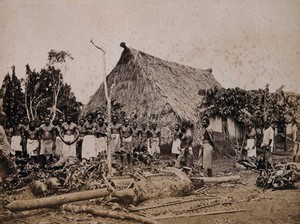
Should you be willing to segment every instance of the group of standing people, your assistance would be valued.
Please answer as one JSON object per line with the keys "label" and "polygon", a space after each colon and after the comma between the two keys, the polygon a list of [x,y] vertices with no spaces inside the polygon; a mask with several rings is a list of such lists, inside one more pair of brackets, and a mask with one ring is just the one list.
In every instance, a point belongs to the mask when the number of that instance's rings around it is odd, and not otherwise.
{"label": "group of standing people", "polygon": [[[172,152],[176,157],[175,167],[180,168],[184,168],[189,171],[191,171],[193,166],[194,154],[192,146],[193,140],[193,130],[194,126],[192,124],[186,125],[182,125],[182,128],[178,123],[173,132],[174,140],[172,146]],[[202,139],[198,156],[198,161],[201,168],[205,170],[205,171],[208,176],[212,176],[212,158],[214,147],[214,140],[213,136],[212,131],[209,127],[210,121],[208,117],[202,117],[201,122],[203,128],[203,132]]]}
{"label": "group of standing people", "polygon": [[[34,121],[29,121],[28,118],[24,118],[22,123],[15,125],[14,129],[11,125],[6,125],[4,129],[11,149],[10,153],[18,157],[27,157],[36,162],[39,162],[43,168],[47,162],[53,160],[54,155],[64,159],[71,157],[76,157],[79,159],[89,159],[97,157],[100,154],[107,151],[107,124],[103,118],[94,119],[91,114],[84,119],[79,119],[78,124],[72,121],[71,116],[67,116],[65,121],[61,118],[55,121],[51,125],[51,117],[45,117],[43,122],[39,125]],[[133,152],[138,151],[147,152],[152,156],[160,154],[161,133],[156,123],[152,123],[148,129],[147,124],[143,123],[140,129],[135,121],[130,125],[129,119],[125,119],[123,124],[118,123],[118,117],[113,115],[110,130],[111,132],[110,147],[112,155],[120,155],[121,163],[126,162],[131,166],[133,159]]]}
{"label": "group of standing people", "polygon": [[[24,118],[22,122],[13,127],[9,124],[5,126],[3,130],[7,137],[10,150],[10,154],[17,156],[24,156],[30,158],[35,162],[39,162],[43,168],[55,156],[62,158],[76,157],[79,159],[91,159],[96,157],[100,154],[106,152],[108,148],[107,135],[107,124],[103,118],[94,119],[93,115],[89,114],[86,119],[80,118],[77,125],[70,116],[66,116],[65,120],[61,118],[51,123],[51,117],[45,117],[42,123],[37,125],[37,122]],[[146,123],[142,123],[140,128],[138,128],[138,123],[134,121],[131,124],[128,118],[121,125],[117,116],[112,116],[112,121],[110,127],[111,137],[109,145],[112,155],[119,156],[122,164],[133,165],[133,152],[145,152],[152,156],[160,155],[161,135],[161,131],[157,128],[157,124],[153,122],[148,127]],[[175,167],[180,168],[184,167],[191,170],[193,165],[194,155],[192,146],[193,140],[193,124],[181,125],[177,124],[173,130],[173,134],[172,153],[176,155]],[[210,121],[209,117],[204,117],[200,120],[203,127],[202,141],[198,156],[199,164],[206,172],[208,176],[212,176],[212,157],[215,146],[213,132],[209,127]],[[274,130],[269,122],[265,122],[261,147],[264,151],[263,155],[268,162],[272,163],[272,153],[274,149]],[[250,123],[245,134],[243,143],[244,153],[247,157],[257,157],[256,147],[257,143],[257,134],[255,129]],[[296,124],[293,129],[293,140],[295,143],[293,150],[293,160],[298,162],[300,153],[299,146],[299,132]]]}
{"label": "group of standing people", "polygon": [[[264,125],[263,131],[262,134],[263,135],[262,142],[260,146],[263,152],[262,155],[262,159],[266,161],[271,164],[272,164],[272,154],[274,150],[274,142],[275,134],[274,130],[269,121],[266,121]],[[256,147],[257,143],[257,133],[255,129],[251,123],[250,122],[244,136],[243,144],[242,145],[243,149],[242,156],[246,157],[251,158],[251,157],[255,159],[257,158],[257,151]]]}

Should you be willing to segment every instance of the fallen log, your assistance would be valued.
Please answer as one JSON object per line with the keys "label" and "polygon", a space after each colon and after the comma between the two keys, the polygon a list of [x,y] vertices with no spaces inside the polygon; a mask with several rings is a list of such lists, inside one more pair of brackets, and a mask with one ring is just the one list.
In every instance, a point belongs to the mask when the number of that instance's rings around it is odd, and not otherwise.
{"label": "fallen log", "polygon": [[124,212],[111,211],[96,209],[85,206],[65,205],[63,205],[62,208],[65,212],[66,211],[77,213],[89,213],[96,216],[106,217],[124,220],[134,220],[142,223],[151,224],[158,224],[158,222],[145,217],[133,214],[124,213]]}
{"label": "fallen log", "polygon": [[[190,180],[181,170],[172,167],[165,169],[158,175],[149,174],[149,175],[141,177],[141,180],[133,183],[132,188],[118,191],[110,191],[106,189],[102,189],[86,191],[79,192],[37,199],[19,200],[13,201],[5,207],[11,211],[17,211],[30,210],[44,208],[49,208],[62,205],[67,203],[98,198],[110,195],[114,196],[123,201],[127,203],[137,203],[148,199],[155,198],[160,198],[182,196],[186,196],[192,194],[193,190],[193,186]],[[107,185],[112,189],[114,189],[110,184]],[[107,184],[109,182],[106,180]]]}
{"label": "fallen log", "polygon": [[191,179],[200,179],[204,181],[204,183],[221,183],[233,181],[236,181],[240,179],[240,176],[238,175],[234,175],[236,176],[231,176],[215,177],[194,177]]}
{"label": "fallen log", "polygon": [[151,219],[155,220],[164,219],[176,218],[189,217],[204,216],[209,215],[213,215],[233,213],[246,211],[246,209],[238,209],[234,210],[227,210],[221,211],[209,212],[203,213],[187,214],[177,215],[161,216],[154,217]]}
{"label": "fallen log", "polygon": [[85,191],[66,194],[54,196],[35,199],[17,200],[12,202],[7,205],[6,206],[7,209],[14,212],[15,211],[20,211],[37,209],[46,208],[50,208],[62,205],[68,203],[85,200],[104,197],[110,195],[112,191],[110,191],[105,188],[106,189],[101,189]]}

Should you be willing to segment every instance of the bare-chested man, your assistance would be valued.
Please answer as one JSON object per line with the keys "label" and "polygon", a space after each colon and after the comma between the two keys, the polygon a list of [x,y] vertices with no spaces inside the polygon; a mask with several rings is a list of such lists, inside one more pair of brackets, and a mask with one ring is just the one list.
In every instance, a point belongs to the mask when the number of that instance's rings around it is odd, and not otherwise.
{"label": "bare-chested man", "polygon": [[47,156],[51,156],[49,157],[51,158],[55,149],[56,135],[56,128],[51,124],[50,123],[50,117],[45,117],[44,122],[45,123],[41,125],[39,130],[40,134],[41,141],[40,154],[40,159],[41,167],[44,168],[47,160]]}
{"label": "bare-chested man", "polygon": [[85,123],[85,121],[82,117],[81,119],[79,119],[78,125],[79,137],[76,143],[76,152],[77,158],[81,160],[82,158],[82,145],[83,139],[85,135],[83,132],[83,127]]}
{"label": "bare-chested man", "polygon": [[25,130],[24,135],[24,141],[27,153],[28,153],[29,158],[31,158],[34,162],[38,162],[38,157],[40,149],[40,141],[39,130],[40,129],[36,128],[35,123],[34,121],[30,121],[29,124],[29,128]]}
{"label": "bare-chested man", "polygon": [[132,133],[133,133],[132,129],[129,125],[129,120],[127,119],[124,120],[124,124],[121,128],[121,146],[123,150],[123,151],[121,154],[121,162],[123,165],[124,161],[124,157],[127,157],[127,162],[130,167],[132,164]]}
{"label": "bare-chested man", "polygon": [[161,134],[160,130],[157,129],[157,125],[156,123],[152,123],[152,127],[150,131],[150,139],[149,143],[150,149],[148,149],[149,154],[152,155],[156,154],[159,155],[160,153],[160,146],[161,138]]}
{"label": "bare-chested man", "polygon": [[111,133],[111,139],[110,143],[111,151],[112,154],[116,152],[120,151],[120,147],[122,142],[121,135],[121,129],[122,125],[117,123],[118,121],[118,117],[114,115],[115,116],[112,116]]}
{"label": "bare-chested man", "polygon": [[97,145],[97,153],[107,152],[107,126],[106,126],[103,118],[98,118],[98,123],[96,127]]}
{"label": "bare-chested man", "polygon": [[66,118],[66,122],[62,124],[61,129],[60,136],[62,140],[64,143],[62,153],[63,151],[63,157],[67,158],[70,157],[76,157],[76,146],[75,142],[76,142],[79,136],[79,133],[78,128],[76,124],[72,122],[71,116],[68,115]]}
{"label": "bare-chested man", "polygon": [[83,128],[82,132],[85,136],[84,135],[82,146],[82,158],[88,159],[97,157],[96,137],[96,125],[93,120],[93,116],[91,114],[87,116],[87,120],[84,125]]}
{"label": "bare-chested man", "polygon": [[180,147],[181,143],[182,131],[181,133],[180,125],[178,124],[176,124],[174,129],[173,132],[173,136],[174,140],[173,138],[172,148],[171,150],[172,154],[175,154],[176,158],[176,160],[181,153]]}

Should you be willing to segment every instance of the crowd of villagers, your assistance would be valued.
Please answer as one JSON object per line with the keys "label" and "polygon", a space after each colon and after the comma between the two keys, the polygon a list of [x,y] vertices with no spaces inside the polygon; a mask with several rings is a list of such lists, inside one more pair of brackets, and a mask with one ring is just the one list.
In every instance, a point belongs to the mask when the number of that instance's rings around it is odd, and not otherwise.
{"label": "crowd of villagers", "polygon": [[[101,154],[107,153],[107,123],[103,117],[94,117],[93,114],[88,114],[85,118],[80,118],[77,123],[69,116],[55,120],[51,124],[51,116],[46,116],[41,123],[25,118],[11,126],[10,122],[4,123],[4,130],[1,126],[1,145],[2,149],[7,148],[6,153],[12,156],[25,158],[35,163],[39,163],[42,169],[55,158],[63,158],[76,157],[80,160],[92,160]],[[118,116],[112,115],[111,130],[110,148],[112,155],[120,161],[120,165],[124,168],[130,168],[138,155],[146,155],[153,158],[159,159],[161,142],[161,132],[154,121],[148,125],[144,123],[139,124],[126,118],[120,124]],[[200,119],[203,127],[202,143],[198,154],[194,156],[192,147],[194,126],[189,121],[185,124],[176,124],[173,128],[173,139],[171,152],[176,156],[175,168],[185,168],[189,173],[193,166],[193,158],[197,157],[200,166],[208,176],[212,176],[212,157],[215,146],[213,133],[209,127],[210,123],[210,119],[205,116]],[[269,161],[274,148],[274,131],[270,123],[266,122],[263,134],[263,141],[261,147],[266,149],[266,156]],[[245,136],[244,147],[247,157],[256,157],[256,131],[250,124]],[[8,147],[4,147],[3,138],[7,138]],[[299,140],[296,149],[296,154],[299,153]]]}

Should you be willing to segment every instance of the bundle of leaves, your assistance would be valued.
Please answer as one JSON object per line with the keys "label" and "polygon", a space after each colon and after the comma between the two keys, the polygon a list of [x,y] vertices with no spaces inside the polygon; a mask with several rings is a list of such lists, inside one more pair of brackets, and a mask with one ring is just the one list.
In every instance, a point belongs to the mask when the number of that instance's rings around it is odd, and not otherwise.
{"label": "bundle of leaves", "polygon": [[16,161],[17,167],[17,172],[14,173],[5,178],[2,183],[2,188],[8,190],[17,189],[23,187],[27,185],[33,181],[38,180],[45,182],[51,178],[57,178],[61,185],[60,192],[66,192],[82,190],[87,190],[99,188],[102,186],[102,175],[106,175],[107,171],[107,166],[105,160],[105,156],[106,155],[102,154],[93,160],[86,160],[80,161],[75,158],[70,158],[63,163],[59,166],[54,164],[58,162],[54,162],[48,165],[45,169],[41,169],[37,163],[33,163],[29,161],[23,159],[19,159]]}

